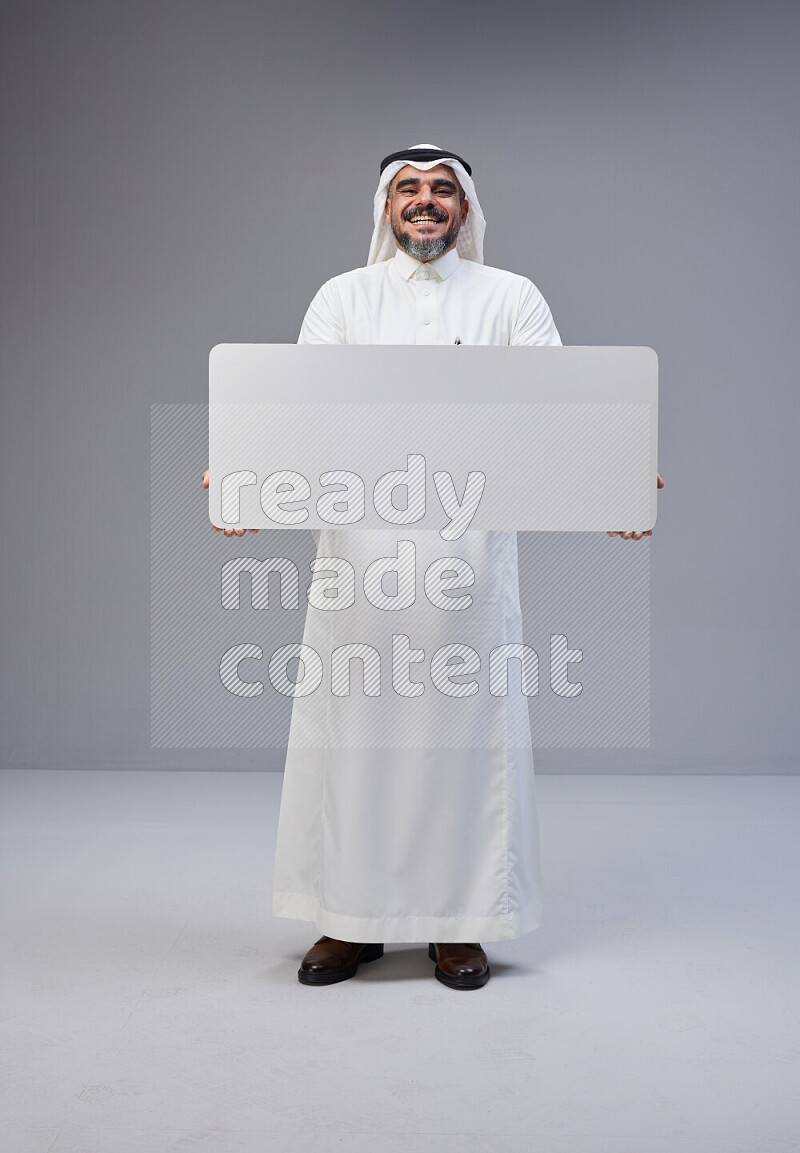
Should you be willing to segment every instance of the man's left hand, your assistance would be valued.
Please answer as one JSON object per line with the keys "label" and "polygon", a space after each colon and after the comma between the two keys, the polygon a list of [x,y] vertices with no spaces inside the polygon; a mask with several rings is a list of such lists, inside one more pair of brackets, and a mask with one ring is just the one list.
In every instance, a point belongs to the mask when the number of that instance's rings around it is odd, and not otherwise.
{"label": "man's left hand", "polygon": [[[646,531],[610,532],[606,533],[611,537],[618,536],[622,539],[627,540],[631,539],[638,540],[645,536],[652,536],[652,529]],[[660,473],[657,473],[657,489],[661,489],[665,487],[663,479]]]}

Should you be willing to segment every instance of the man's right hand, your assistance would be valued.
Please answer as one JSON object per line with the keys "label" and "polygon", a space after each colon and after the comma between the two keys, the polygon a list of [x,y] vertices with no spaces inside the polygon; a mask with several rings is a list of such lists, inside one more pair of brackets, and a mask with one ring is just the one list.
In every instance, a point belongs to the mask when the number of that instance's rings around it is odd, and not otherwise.
{"label": "man's right hand", "polygon": [[[238,529],[228,528],[222,529],[212,524],[212,528],[214,532],[224,532],[225,536],[243,536],[247,530],[252,533],[259,531],[258,529],[254,529],[246,530],[242,528]],[[203,488],[207,490],[209,487],[209,471],[208,467],[202,474],[202,482]]]}

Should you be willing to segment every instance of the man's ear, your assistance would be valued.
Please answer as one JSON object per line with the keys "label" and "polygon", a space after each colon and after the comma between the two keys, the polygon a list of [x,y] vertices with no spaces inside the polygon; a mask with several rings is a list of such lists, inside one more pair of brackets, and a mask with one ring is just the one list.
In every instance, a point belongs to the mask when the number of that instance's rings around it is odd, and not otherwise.
{"label": "man's ear", "polygon": [[463,226],[467,218],[469,210],[469,203],[466,199],[462,202],[461,209],[461,225]]}
{"label": "man's ear", "polygon": [[390,203],[391,203],[389,195],[387,193],[384,210],[384,215],[387,222],[390,221]]}

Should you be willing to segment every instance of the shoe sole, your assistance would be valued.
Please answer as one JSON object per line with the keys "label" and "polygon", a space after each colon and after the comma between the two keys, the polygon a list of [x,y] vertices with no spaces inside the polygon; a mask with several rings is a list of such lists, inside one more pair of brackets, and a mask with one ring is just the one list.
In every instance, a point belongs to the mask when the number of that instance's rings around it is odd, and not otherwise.
{"label": "shoe sole", "polygon": [[342,969],[319,973],[307,972],[302,969],[298,969],[298,978],[301,983],[314,986],[328,985],[352,978],[356,973],[360,964],[380,958],[384,952],[384,944],[372,944],[363,949],[357,960],[352,964]]}
{"label": "shoe sole", "polygon": [[[473,978],[461,978],[449,976],[442,971],[437,963],[435,968],[434,975],[440,982],[453,989],[471,989],[483,987],[489,980],[492,971],[488,965],[485,973]],[[431,960],[436,961],[436,952],[433,943],[429,943],[429,956]]]}

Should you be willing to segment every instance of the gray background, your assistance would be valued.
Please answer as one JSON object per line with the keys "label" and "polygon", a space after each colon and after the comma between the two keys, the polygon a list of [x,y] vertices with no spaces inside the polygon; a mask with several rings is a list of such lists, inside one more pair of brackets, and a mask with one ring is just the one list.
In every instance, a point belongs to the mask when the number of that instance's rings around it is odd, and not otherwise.
{"label": "gray background", "polygon": [[[796,772],[797,765],[794,445],[796,417],[798,11],[787,3],[484,5],[259,4],[253,1],[27,3],[2,5],[2,217],[2,762],[5,766],[280,769],[281,755],[258,749],[150,749],[149,616],[149,428],[151,403],[198,403],[207,400],[207,354],[216,342],[295,340],[307,304],[323,280],[366,261],[378,160],[387,152],[418,141],[445,144],[470,159],[487,221],[486,262],[528,275],[544,292],[566,344],[649,344],[660,359],[660,468],[667,483],[652,543],[608,540],[609,548],[652,549],[652,744],[647,750],[542,750],[537,771]],[[237,547],[208,530],[210,551]]]}

